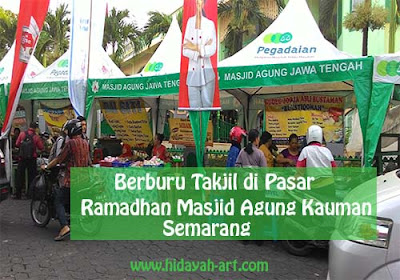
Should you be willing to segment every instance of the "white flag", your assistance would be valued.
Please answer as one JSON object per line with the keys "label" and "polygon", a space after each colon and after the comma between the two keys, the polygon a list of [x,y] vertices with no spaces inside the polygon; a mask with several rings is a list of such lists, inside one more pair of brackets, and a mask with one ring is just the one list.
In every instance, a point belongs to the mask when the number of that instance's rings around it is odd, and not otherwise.
{"label": "white flag", "polygon": [[72,0],[71,34],[70,39],[69,80],[68,81],[69,91],[69,95],[71,102],[76,114],[80,116],[85,116],[85,105],[87,84],[89,56],[91,15],[91,0]]}

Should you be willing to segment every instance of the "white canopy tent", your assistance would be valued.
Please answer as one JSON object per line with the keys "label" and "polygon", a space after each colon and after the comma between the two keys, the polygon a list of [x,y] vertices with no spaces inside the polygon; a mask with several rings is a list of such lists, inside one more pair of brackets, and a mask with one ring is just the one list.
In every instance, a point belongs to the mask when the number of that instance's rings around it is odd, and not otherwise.
{"label": "white canopy tent", "polygon": [[[12,72],[15,50],[15,41],[11,48],[0,62],[0,84],[9,84],[11,81]],[[29,81],[33,78],[44,69],[43,65],[37,60],[35,56],[32,56],[27,67],[25,79],[23,80],[28,81]]]}
{"label": "white canopy tent", "polygon": [[[8,91],[8,87],[11,82],[15,50],[15,41],[11,48],[0,62],[0,118],[1,120],[6,109],[6,96]],[[37,60],[35,56],[32,56],[27,67],[25,74],[24,81],[27,82],[31,81],[37,74],[41,72],[44,68],[41,63]]]}
{"label": "white canopy tent", "polygon": [[[220,90],[224,90],[237,98],[247,111],[246,122],[248,128],[255,126],[256,105],[260,105],[260,99],[273,94],[298,93],[313,92],[325,94],[331,92],[338,95],[338,91],[344,91],[348,94],[354,91],[359,112],[363,137],[374,133],[367,133],[367,129],[376,130],[374,122],[369,125],[370,104],[371,100],[383,97],[378,95],[372,97],[372,77],[373,61],[372,57],[353,58],[338,50],[334,46],[324,39],[313,18],[305,0],[290,0],[285,9],[270,27],[251,43],[232,57],[222,61],[219,65],[219,72]],[[99,97],[155,97],[174,94],[179,92],[179,73],[165,75],[142,77],[129,77],[122,79],[90,79],[87,105],[91,108],[94,98]],[[96,84],[96,91],[90,90]]]}
{"label": "white canopy tent", "polygon": [[[262,100],[269,96],[296,93],[303,93],[307,92],[324,93],[343,91],[344,92],[353,90],[352,82],[309,83],[308,76],[312,74],[318,74],[319,70],[326,72],[334,72],[341,71],[340,67],[345,64],[335,64],[335,60],[345,60],[352,57],[341,51],[324,38],[307,5],[306,0],[291,0],[273,23],[252,42],[234,55],[219,62],[219,67],[237,67],[242,66],[273,65],[308,62],[332,61],[327,65],[318,65],[319,68],[309,66],[295,69],[290,73],[285,69],[271,69],[262,73],[264,79],[279,79],[292,75],[297,77],[302,76],[301,84],[288,85],[284,83],[279,86],[240,88],[227,90],[239,99],[249,112],[247,123],[247,127],[255,127],[256,123],[257,112],[264,109]],[[230,76],[232,80],[245,82],[248,78],[244,75]],[[300,14],[302,19],[294,20],[299,18]],[[257,98],[262,99],[257,102]]]}
{"label": "white canopy tent", "polygon": [[[24,84],[21,96],[21,99],[35,100],[58,99],[68,99],[68,72],[69,50],[36,76],[28,82]],[[90,53],[89,78],[109,78],[126,77],[123,73],[114,63],[103,49],[100,47]]]}

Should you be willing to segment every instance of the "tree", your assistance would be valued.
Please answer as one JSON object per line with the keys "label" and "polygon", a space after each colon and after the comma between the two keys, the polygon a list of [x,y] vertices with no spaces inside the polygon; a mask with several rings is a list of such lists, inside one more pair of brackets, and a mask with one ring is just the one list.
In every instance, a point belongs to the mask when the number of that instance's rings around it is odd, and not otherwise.
{"label": "tree", "polygon": [[172,21],[172,16],[167,14],[156,11],[150,11],[148,14],[149,18],[144,28],[144,29],[143,33],[145,42],[148,47],[151,43],[153,39],[159,36],[163,36],[167,33]]}
{"label": "tree", "polygon": [[[251,0],[231,0],[229,1],[223,1],[218,4],[218,13],[221,20],[229,20],[226,34],[223,40],[229,56],[233,55],[243,47],[244,35],[259,35],[271,24],[273,20],[264,15],[260,8],[259,1]],[[283,1],[279,1],[283,6]]]}
{"label": "tree", "polygon": [[[153,39],[159,36],[164,36],[168,31],[174,15],[169,15],[155,11],[151,11],[147,14],[149,15],[149,19],[144,28],[143,33],[144,40],[146,45],[149,47]],[[180,8],[176,15],[176,18],[181,29],[182,29],[183,14],[183,10]]]}
{"label": "tree", "polygon": [[14,42],[17,25],[17,15],[8,10],[4,10],[4,9],[0,7],[0,60],[2,59],[9,50]]}
{"label": "tree", "polygon": [[362,51],[362,55],[365,56],[368,54],[368,30],[373,30],[371,31],[382,29],[387,21],[387,16],[388,14],[384,7],[379,6],[375,4],[371,6],[370,0],[366,0],[366,1],[357,5],[356,6],[353,12],[346,15],[343,24],[347,29],[351,30],[362,31],[363,35]]}
{"label": "tree", "polygon": [[337,17],[337,5],[338,1],[336,0],[321,0],[320,3],[320,11],[319,26],[322,33],[326,39],[335,45],[336,45],[337,35],[336,19]]}
{"label": "tree", "polygon": [[39,40],[35,51],[35,55],[38,60],[46,67],[52,63],[67,51],[69,47],[69,36],[68,34],[70,30],[70,19],[68,19],[69,11],[67,11],[68,5],[62,4],[56,9],[54,13],[51,11],[47,14]]}
{"label": "tree", "polygon": [[391,53],[395,52],[395,48],[396,44],[395,45],[396,35],[396,31],[398,26],[400,14],[400,0],[391,0],[391,7],[390,14],[389,19],[390,17],[389,24],[389,53]]}
{"label": "tree", "polygon": [[119,11],[113,8],[110,14],[106,16],[105,23],[105,28],[103,42],[103,48],[106,50],[109,45],[112,52],[110,56],[111,58],[118,67],[121,63],[129,47],[135,53],[141,50],[145,45],[144,41],[142,37],[142,33],[136,24],[128,21],[130,17],[129,12],[127,9]]}

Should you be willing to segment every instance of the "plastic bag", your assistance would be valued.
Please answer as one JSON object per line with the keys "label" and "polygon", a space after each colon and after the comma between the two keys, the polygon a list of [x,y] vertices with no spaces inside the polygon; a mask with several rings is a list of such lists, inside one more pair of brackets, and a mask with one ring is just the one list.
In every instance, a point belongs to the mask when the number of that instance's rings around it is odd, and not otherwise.
{"label": "plastic bag", "polygon": [[39,174],[39,175],[35,177],[31,184],[31,188],[30,186],[31,192],[31,196],[33,200],[42,200],[45,198],[46,194],[46,184],[45,175],[43,174]]}

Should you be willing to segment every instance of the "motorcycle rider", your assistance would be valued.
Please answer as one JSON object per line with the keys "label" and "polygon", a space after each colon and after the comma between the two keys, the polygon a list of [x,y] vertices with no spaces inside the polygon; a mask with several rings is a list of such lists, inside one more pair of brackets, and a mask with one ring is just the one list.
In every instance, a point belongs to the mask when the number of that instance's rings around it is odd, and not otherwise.
{"label": "motorcycle rider", "polygon": [[49,169],[60,163],[65,163],[66,166],[65,177],[61,185],[55,189],[55,206],[58,218],[59,218],[61,229],[58,235],[53,239],[56,241],[60,241],[70,234],[70,229],[65,214],[65,204],[69,203],[70,191],[70,167],[88,167],[90,162],[89,155],[89,146],[87,141],[82,138],[82,123],[77,119],[69,121],[68,130],[68,136],[70,139],[66,143],[60,154],[55,158],[46,166],[42,166],[42,169]]}

